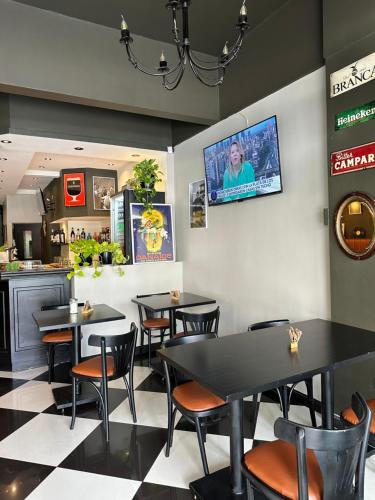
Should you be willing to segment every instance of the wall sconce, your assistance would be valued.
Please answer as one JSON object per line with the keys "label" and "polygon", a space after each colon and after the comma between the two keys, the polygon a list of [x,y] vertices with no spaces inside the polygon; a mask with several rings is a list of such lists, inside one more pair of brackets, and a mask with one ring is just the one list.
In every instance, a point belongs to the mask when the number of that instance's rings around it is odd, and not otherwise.
{"label": "wall sconce", "polygon": [[362,213],[362,209],[361,202],[359,201],[354,201],[349,204],[349,215],[361,215]]}

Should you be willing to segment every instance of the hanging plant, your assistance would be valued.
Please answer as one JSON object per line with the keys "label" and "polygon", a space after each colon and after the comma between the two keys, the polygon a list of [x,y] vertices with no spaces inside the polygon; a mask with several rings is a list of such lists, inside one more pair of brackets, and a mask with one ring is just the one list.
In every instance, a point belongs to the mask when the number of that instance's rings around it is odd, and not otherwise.
{"label": "hanging plant", "polygon": [[102,274],[102,268],[101,255],[107,252],[111,254],[112,258],[112,265],[116,267],[118,275],[122,276],[126,273],[120,266],[126,263],[127,259],[123,254],[121,247],[119,243],[112,243],[106,242],[100,243],[93,239],[88,240],[77,240],[69,245],[70,249],[74,254],[74,259],[73,270],[66,275],[69,280],[75,276],[80,277],[84,277],[84,268],[91,267],[94,271],[92,275],[93,278],[99,278]]}
{"label": "hanging plant", "polygon": [[152,200],[156,195],[155,184],[162,181],[160,175],[163,175],[158,164],[157,164],[155,159],[145,159],[137,164],[133,169],[134,177],[128,180],[127,185],[134,189],[135,196],[138,202],[143,203],[146,209],[152,209]]}

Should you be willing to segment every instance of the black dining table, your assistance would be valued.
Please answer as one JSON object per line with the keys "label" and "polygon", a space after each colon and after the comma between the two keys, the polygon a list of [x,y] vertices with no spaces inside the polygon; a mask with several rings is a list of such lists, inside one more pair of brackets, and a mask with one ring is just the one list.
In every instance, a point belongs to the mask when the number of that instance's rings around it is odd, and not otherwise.
{"label": "black dining table", "polygon": [[153,312],[161,312],[168,311],[170,320],[170,334],[172,338],[176,333],[176,310],[184,308],[212,304],[216,303],[216,300],[186,292],[182,292],[178,301],[172,301],[170,293],[158,294],[142,297],[136,297],[132,299],[132,302],[142,306],[147,309]]}
{"label": "black dining table", "polygon": [[[33,317],[38,327],[40,332],[45,332],[62,329],[72,329],[73,334],[72,357],[72,367],[81,361],[81,327],[92,324],[109,322],[121,320],[127,318],[124,314],[105,304],[97,304],[92,306],[94,310],[88,315],[82,313],[83,307],[78,307],[78,314],[71,314],[69,308],[40,311],[33,312]],[[59,388],[54,388],[53,391],[57,409],[65,410],[64,409],[72,406],[72,400],[71,387],[63,387]],[[80,388],[77,397],[77,404],[85,404],[96,400],[97,396],[94,390],[89,387],[85,384],[86,387]]]}
{"label": "black dining table", "polygon": [[244,483],[241,473],[241,461],[244,453],[243,436],[243,398],[269,390],[282,385],[299,381],[321,373],[322,401],[322,427],[328,429],[334,429],[334,371],[336,367],[375,357],[375,333],[350,326],[320,319],[315,319],[291,324],[303,331],[297,352],[290,351],[288,331],[289,325],[270,328],[259,331],[232,335],[191,344],[158,350],[158,356],[229,403],[231,424],[230,443],[230,467],[219,471],[192,482],[189,487],[197,499],[217,500],[242,499],[246,497]]}

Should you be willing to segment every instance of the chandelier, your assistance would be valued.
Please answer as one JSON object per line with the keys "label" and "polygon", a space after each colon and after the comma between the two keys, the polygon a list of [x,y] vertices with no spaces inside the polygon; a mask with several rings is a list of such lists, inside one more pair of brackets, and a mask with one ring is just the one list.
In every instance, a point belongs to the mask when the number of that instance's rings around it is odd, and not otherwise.
{"label": "chandelier", "polygon": [[[125,45],[128,59],[133,66],[144,74],[161,78],[163,86],[168,90],[173,90],[179,85],[188,64],[190,65],[192,71],[198,80],[205,85],[211,87],[215,87],[223,83],[226,68],[235,60],[241,48],[245,34],[249,26],[247,22],[247,15],[246,0],[243,0],[237,25],[238,33],[237,40],[230,47],[226,41],[222,52],[217,61],[213,62],[203,61],[192,51],[189,36],[189,18],[188,13],[191,0],[169,0],[165,7],[171,11],[172,17],[172,28],[173,40],[177,50],[178,61],[171,69],[162,50],[159,62],[159,67],[152,70],[144,66],[138,61],[133,52],[131,46],[133,41],[127,24],[123,16],[121,24],[121,37],[120,42]],[[177,11],[181,10],[182,24],[182,37],[177,22]]]}

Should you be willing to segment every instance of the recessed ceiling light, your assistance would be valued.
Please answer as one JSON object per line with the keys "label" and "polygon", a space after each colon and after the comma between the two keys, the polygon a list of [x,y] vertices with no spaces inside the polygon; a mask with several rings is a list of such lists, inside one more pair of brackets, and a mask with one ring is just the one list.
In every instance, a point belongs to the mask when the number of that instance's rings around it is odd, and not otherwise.
{"label": "recessed ceiling light", "polygon": [[2,142],[0,143],[9,144],[13,142],[9,140],[4,140],[6,139],[0,141]]}
{"label": "recessed ceiling light", "polygon": [[31,179],[36,180],[38,179],[38,177],[34,177]]}
{"label": "recessed ceiling light", "polygon": [[5,173],[5,170],[0,170],[0,173]]}
{"label": "recessed ceiling light", "polygon": [[108,166],[113,166],[116,164],[114,163],[108,163]]}
{"label": "recessed ceiling light", "polygon": [[5,161],[8,159],[6,158],[0,158],[1,161]]}
{"label": "recessed ceiling light", "polygon": [[133,154],[130,156],[135,157],[139,157],[142,155],[138,154]]}
{"label": "recessed ceiling light", "polygon": [[42,165],[41,166],[40,164],[39,169],[45,169],[46,167]]}
{"label": "recessed ceiling light", "polygon": [[0,183],[3,183],[3,180],[0,180]]}
{"label": "recessed ceiling light", "polygon": [[83,147],[76,147],[73,149],[80,151],[84,149]]}
{"label": "recessed ceiling light", "polygon": [[47,157],[43,159],[46,161],[51,161],[52,159],[53,158],[49,158]]}

